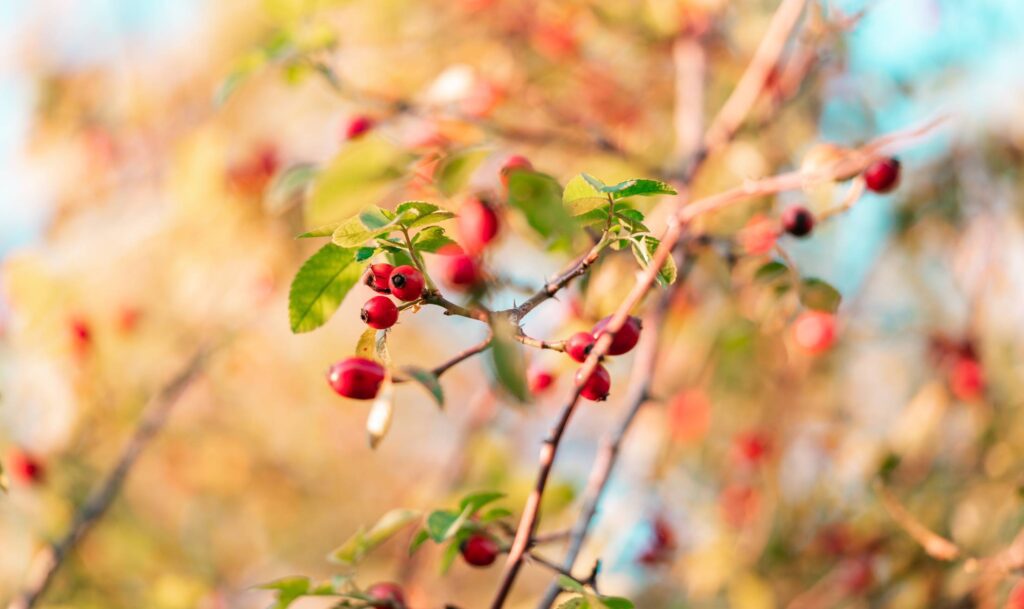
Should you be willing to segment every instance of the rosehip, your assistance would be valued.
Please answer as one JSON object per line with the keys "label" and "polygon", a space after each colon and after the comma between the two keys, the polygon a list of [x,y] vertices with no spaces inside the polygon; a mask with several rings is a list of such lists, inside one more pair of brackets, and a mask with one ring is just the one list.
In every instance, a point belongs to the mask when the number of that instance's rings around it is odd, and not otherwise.
{"label": "rosehip", "polygon": [[793,337],[796,344],[804,350],[812,354],[819,354],[829,349],[834,342],[836,333],[835,326],[835,317],[828,313],[817,311],[807,311],[800,315],[793,324]]}
{"label": "rosehip", "polygon": [[508,158],[500,170],[500,177],[503,185],[507,190],[509,183],[509,177],[512,172],[519,171],[533,171],[532,163],[525,157],[521,155],[513,155]]}
{"label": "rosehip", "polygon": [[[592,374],[583,383],[580,394],[584,398],[594,401],[602,401],[606,400],[609,394],[611,380],[608,372],[602,365],[597,365]],[[576,373],[576,381],[580,383],[582,369]]]}
{"label": "rosehip", "polygon": [[734,448],[735,456],[743,463],[751,465],[755,465],[763,461],[769,451],[769,444],[766,438],[762,434],[755,432],[746,432],[737,436],[734,441]]}
{"label": "rosehip", "polygon": [[345,125],[344,136],[346,140],[352,140],[361,136],[373,128],[375,123],[372,118],[362,115],[354,117]]}
{"label": "rosehip", "polygon": [[463,542],[460,547],[460,551],[465,561],[469,564],[476,567],[485,567],[491,565],[496,559],[500,550],[498,544],[490,536],[480,533],[472,535]]}
{"label": "rosehip", "polygon": [[75,317],[70,320],[70,331],[72,348],[79,357],[84,356],[89,350],[92,345],[92,333],[90,324],[86,319],[79,317]]}
{"label": "rosehip", "polygon": [[400,300],[408,302],[416,300],[421,297],[424,285],[424,280],[421,272],[409,265],[403,265],[393,269],[389,278],[389,287],[393,295]]}
{"label": "rosehip", "polygon": [[375,291],[382,294],[390,294],[389,279],[394,267],[386,263],[377,263],[369,266],[364,274],[363,283]]}
{"label": "rosehip", "polygon": [[550,371],[544,368],[534,366],[530,368],[527,373],[527,379],[530,392],[535,395],[538,395],[550,388],[554,381],[554,377]]}
{"label": "rosehip", "polygon": [[639,563],[650,566],[670,561],[676,548],[676,537],[671,525],[664,517],[658,516],[651,524],[651,535],[645,547],[638,557]]}
{"label": "rosehip", "polygon": [[366,594],[376,601],[369,606],[373,609],[406,609],[405,598],[402,588],[397,583],[384,582],[371,585],[366,591]]}
{"label": "rosehip", "polygon": [[362,321],[372,328],[379,329],[387,329],[394,325],[397,320],[399,313],[397,307],[391,299],[386,296],[374,296],[365,303],[361,311],[361,317]]}
{"label": "rosehip", "polygon": [[39,459],[19,448],[12,448],[8,454],[7,467],[13,480],[18,483],[25,485],[33,485],[42,482],[44,475],[44,467]]}
{"label": "rosehip", "polygon": [[894,189],[898,184],[900,173],[901,165],[899,161],[893,158],[886,158],[874,162],[866,169],[863,174],[867,188],[877,193],[886,193]]}
{"label": "rosehip", "polygon": [[792,206],[783,211],[782,217],[782,222],[784,230],[791,235],[798,237],[803,237],[809,234],[813,229],[815,220],[813,214],[803,206]]}
{"label": "rosehip", "polygon": [[961,356],[954,361],[949,372],[949,383],[951,392],[959,399],[968,402],[978,400],[984,392],[985,382],[983,368],[975,358],[967,356]]}
{"label": "rosehip", "polygon": [[464,202],[458,213],[457,226],[459,237],[467,253],[474,255],[481,253],[484,249],[497,235],[499,228],[499,221],[495,211],[487,202],[475,197],[471,197]]}
{"label": "rosehip", "polygon": [[384,368],[378,362],[360,357],[351,357],[331,365],[328,374],[328,381],[332,388],[341,396],[356,399],[371,399],[375,397],[385,376]]}
{"label": "rosehip", "polygon": [[565,351],[571,358],[581,363],[585,361],[589,355],[595,342],[595,338],[591,333],[585,332],[578,332],[570,337],[566,342]]}
{"label": "rosehip", "polygon": [[446,246],[437,252],[443,255],[443,274],[446,282],[454,286],[470,287],[480,282],[481,277],[477,262],[470,256],[465,253],[457,246]]}
{"label": "rosehip", "polygon": [[[634,348],[637,344],[642,326],[641,320],[634,316],[630,316],[616,333],[607,351],[607,355],[620,355],[628,352]],[[592,331],[595,341],[600,338],[611,319],[611,315],[599,321],[594,327]]]}

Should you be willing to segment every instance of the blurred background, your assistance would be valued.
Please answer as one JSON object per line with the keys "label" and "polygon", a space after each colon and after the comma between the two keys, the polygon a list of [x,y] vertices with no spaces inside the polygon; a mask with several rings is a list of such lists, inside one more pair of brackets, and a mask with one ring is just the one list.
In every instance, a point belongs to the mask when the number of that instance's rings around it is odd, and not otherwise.
{"label": "blurred background", "polygon": [[[491,390],[482,363],[471,360],[443,376],[448,408],[441,413],[420,390],[402,385],[392,433],[372,452],[365,440],[366,405],[337,398],[322,379],[328,364],[350,355],[362,328],[357,312],[370,290],[358,286],[324,329],[293,336],[286,311],[289,279],[319,244],[293,238],[359,204],[423,198],[456,207],[460,196],[438,187],[437,162],[465,149],[480,150],[471,184],[492,188],[503,159],[518,153],[563,183],[581,171],[614,180],[665,175],[673,169],[674,39],[692,36],[706,54],[705,89],[691,100],[713,116],[745,67],[778,3],[758,0],[8,0],[0,3],[0,454],[10,488],[0,499],[0,602],[19,590],[35,552],[67,530],[76,509],[117,460],[147,401],[205,344],[217,348],[138,463],[110,511],[72,553],[39,607],[237,609],[270,606],[273,596],[253,586],[284,575],[329,576],[325,554],[391,507],[445,508],[470,489],[508,492],[502,504],[517,513],[533,483],[536,449],[571,383],[572,365],[545,352],[531,360],[557,374],[556,387],[526,407],[513,407]],[[974,556],[990,555],[1009,544],[1024,522],[1024,182],[1024,4],[1018,0],[811,0],[805,32],[791,53],[810,48],[813,65],[782,109],[762,99],[736,141],[709,159],[693,190],[699,195],[793,168],[821,141],[850,146],[945,114],[946,122],[902,151],[903,182],[892,195],[871,194],[805,240],[781,239],[803,275],[821,277],[840,291],[839,342],[825,355],[795,353],[787,332],[794,304],[750,279],[757,264],[708,247],[672,301],[652,400],[631,431],[581,565],[603,558],[602,590],[630,597],[640,607],[782,608],[834,571],[843,594],[817,606],[953,607],[973,586],[961,566],[929,559],[888,515],[873,485],[880,467],[898,462],[887,484],[915,516]],[[499,568],[476,572],[459,563],[440,578],[434,549],[409,566],[404,537],[379,549],[359,571],[359,582],[404,578],[416,607],[481,607],[494,594]],[[612,398],[574,418],[545,501],[542,530],[570,525],[600,439],[621,416],[630,358],[614,361]],[[613,311],[631,282],[632,259],[613,256],[596,268],[585,286],[541,307],[526,323],[532,336],[561,339]],[[403,317],[390,342],[395,361],[432,367],[484,336],[478,324],[427,310]],[[547,252],[514,216],[488,263],[511,286],[498,300],[522,300],[517,284],[536,289],[571,258],[568,252]],[[801,201],[819,212],[842,197],[839,187],[760,200],[713,216],[703,226],[726,247],[749,218]],[[352,166],[331,196],[296,196],[296,167]],[[509,606],[532,607],[552,576],[528,566]],[[373,120],[372,132],[352,139],[345,132],[357,116]],[[1001,581],[999,604],[1015,581]]]}

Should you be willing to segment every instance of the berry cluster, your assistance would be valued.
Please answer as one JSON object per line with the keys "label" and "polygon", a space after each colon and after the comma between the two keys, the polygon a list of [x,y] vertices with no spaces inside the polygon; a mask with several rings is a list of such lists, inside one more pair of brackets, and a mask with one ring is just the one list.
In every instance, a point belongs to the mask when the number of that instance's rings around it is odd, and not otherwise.
{"label": "berry cluster", "polygon": [[[609,315],[594,325],[590,332],[579,332],[570,337],[565,344],[565,351],[570,357],[578,362],[585,362],[598,339],[607,332],[607,327],[611,319]],[[603,365],[598,364],[591,375],[583,381],[580,370],[576,376],[577,383],[582,383],[580,395],[588,400],[601,401],[607,399],[610,391],[611,381],[609,373]],[[613,356],[624,354],[632,350],[638,342],[642,326],[640,318],[630,316],[614,335],[606,354]]]}

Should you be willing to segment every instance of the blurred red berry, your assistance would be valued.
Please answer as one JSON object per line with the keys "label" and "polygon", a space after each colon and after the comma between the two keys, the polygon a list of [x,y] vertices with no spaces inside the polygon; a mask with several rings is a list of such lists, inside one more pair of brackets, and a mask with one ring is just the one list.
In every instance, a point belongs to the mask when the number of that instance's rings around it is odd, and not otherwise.
{"label": "blurred red berry", "polygon": [[[625,321],[620,329],[616,332],[612,341],[606,353],[613,356],[627,353],[635,347],[638,341],[642,327],[642,323],[640,319],[634,316],[629,316]],[[595,341],[605,332],[608,325],[611,320],[612,316],[609,316],[602,319],[593,327],[592,331]]]}
{"label": "blurred red berry", "polygon": [[369,606],[373,609],[407,609],[406,603],[403,590],[398,584],[389,582],[382,582],[371,585],[366,591],[366,595],[378,602],[374,602]]}
{"label": "blurred red berry", "polygon": [[231,166],[228,171],[228,182],[233,189],[246,196],[257,196],[261,194],[279,167],[279,160],[277,150],[272,146],[266,145],[257,149],[247,158]]}
{"label": "blurred red berry", "polygon": [[476,567],[485,567],[494,563],[500,551],[500,548],[495,540],[488,535],[480,533],[469,536],[460,546],[460,551],[465,561],[469,564]]}
{"label": "blurred red berry", "polygon": [[482,279],[481,272],[477,261],[472,257],[466,254],[460,246],[450,244],[443,247],[437,252],[443,257],[439,260],[441,267],[441,272],[445,282],[455,287],[468,288],[479,284]]}
{"label": "blurred red berry", "polygon": [[[609,394],[611,382],[610,376],[607,370],[601,365],[597,365],[593,372],[583,383],[580,394],[583,398],[594,401],[602,401],[606,400]],[[576,383],[581,382],[582,376],[582,368],[576,373]]]}
{"label": "blurred red berry", "polygon": [[770,446],[768,441],[763,434],[753,431],[749,431],[737,435],[734,440],[734,453],[736,457],[742,464],[749,465],[756,465],[762,462],[768,456]]}
{"label": "blurred red berry", "polygon": [[834,315],[819,311],[806,311],[795,320],[792,327],[794,343],[809,354],[819,354],[825,352],[833,345],[836,335],[836,323]]}
{"label": "blurred red berry", "polygon": [[570,357],[578,362],[584,362],[589,355],[595,342],[593,334],[586,332],[578,332],[570,337],[566,342],[565,351]]}
{"label": "blurred red berry", "polygon": [[75,354],[80,357],[85,356],[91,350],[93,338],[91,326],[85,318],[81,317],[73,317],[69,322],[69,330],[71,346]]}
{"label": "blurred red berry", "polygon": [[335,392],[344,397],[363,400],[375,398],[385,376],[385,370],[378,362],[360,357],[351,357],[331,365],[328,374],[328,382]]}
{"label": "blurred red berry", "polygon": [[13,482],[23,485],[28,486],[39,484],[43,481],[45,471],[42,462],[36,457],[20,448],[14,447],[9,450],[6,467]]}
{"label": "blurred red berry", "polygon": [[503,186],[507,189],[509,185],[509,178],[512,173],[518,171],[533,171],[533,164],[525,157],[521,155],[513,155],[508,158],[503,165],[500,171],[500,178]]}
{"label": "blurred red berry", "polygon": [[738,234],[738,240],[744,252],[750,255],[762,255],[768,253],[774,248],[779,233],[777,224],[766,216],[758,214],[751,218]]}
{"label": "blurred red berry", "polygon": [[979,400],[983,395],[985,387],[985,378],[983,368],[976,358],[966,356],[959,356],[953,362],[949,370],[949,383],[950,389],[954,396],[963,401],[971,402]]}
{"label": "blurred red berry", "polygon": [[862,594],[870,588],[874,581],[872,561],[869,555],[845,559],[839,566],[839,573],[838,578],[841,585],[848,594]]}
{"label": "blurred red berry", "polygon": [[711,416],[711,403],[705,392],[701,389],[696,388],[681,391],[671,398],[667,406],[667,419],[669,430],[674,440],[682,443],[695,442],[704,438],[710,426]]}
{"label": "blurred red berry", "polygon": [[375,125],[373,119],[364,115],[360,115],[352,118],[345,124],[344,131],[344,139],[349,140],[357,139],[372,129]]}
{"label": "blurred red berry", "polygon": [[643,565],[650,566],[671,562],[677,546],[675,533],[670,523],[662,516],[658,516],[651,524],[651,535],[638,557],[638,561]]}
{"label": "blurred red berry", "polygon": [[867,188],[877,193],[886,193],[891,191],[898,185],[901,169],[901,165],[899,161],[893,158],[886,158],[874,162],[866,168],[863,174]]}
{"label": "blurred red berry", "polygon": [[785,231],[791,235],[798,237],[804,237],[811,233],[815,223],[814,215],[803,206],[792,206],[783,211],[782,218],[782,224]]}
{"label": "blurred red berry", "polygon": [[475,196],[467,199],[459,210],[457,220],[457,226],[460,242],[468,254],[477,255],[484,251],[487,245],[497,236],[499,229],[499,220],[493,206]]}

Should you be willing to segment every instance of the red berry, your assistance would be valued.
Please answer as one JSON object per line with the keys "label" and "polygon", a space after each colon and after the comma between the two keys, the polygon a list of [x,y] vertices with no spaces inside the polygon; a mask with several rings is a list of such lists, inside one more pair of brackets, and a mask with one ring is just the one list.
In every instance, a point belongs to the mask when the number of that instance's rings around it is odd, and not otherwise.
{"label": "red berry", "polygon": [[589,355],[595,342],[595,338],[591,333],[585,332],[578,332],[570,337],[566,342],[565,351],[571,358],[581,363],[585,361]]}
{"label": "red berry", "polygon": [[553,385],[555,377],[548,369],[535,366],[528,368],[527,378],[529,389],[532,394],[537,395],[543,393]]}
{"label": "red berry", "polygon": [[985,385],[984,372],[982,366],[975,358],[967,356],[961,356],[954,361],[949,371],[949,383],[951,392],[959,399],[967,402],[976,401],[983,396]]}
{"label": "red berry", "polygon": [[901,166],[899,161],[893,158],[886,158],[874,162],[865,170],[863,174],[867,188],[872,191],[879,193],[886,193],[894,189],[898,184]]}
{"label": "red berry", "polygon": [[88,321],[81,317],[75,317],[70,320],[70,326],[71,344],[74,351],[77,356],[82,357],[86,355],[92,346],[92,334],[91,327]]}
{"label": "red berry", "polygon": [[384,368],[378,363],[368,359],[357,357],[351,357],[331,365],[328,374],[328,381],[332,388],[341,396],[356,399],[371,399],[375,397],[385,376]]}
{"label": "red berry", "polygon": [[437,252],[443,256],[443,275],[446,282],[454,286],[470,287],[480,282],[481,276],[478,264],[472,257],[468,255],[458,245],[446,245]]}
{"label": "red berry", "polygon": [[519,171],[533,171],[532,163],[525,157],[521,155],[512,155],[505,162],[500,171],[500,177],[503,185],[507,190],[509,183],[509,177],[512,172]]}
{"label": "red berry", "polygon": [[398,318],[398,311],[397,307],[391,299],[386,296],[374,296],[365,303],[361,311],[361,317],[362,321],[372,328],[379,329],[387,329],[394,325]]}
{"label": "red berry", "polygon": [[870,556],[861,556],[863,557],[848,558],[839,564],[839,573],[838,577],[840,585],[850,594],[859,594],[865,592],[874,582],[872,563]]}
{"label": "red berry", "polygon": [[372,584],[366,591],[366,594],[376,601],[369,606],[373,609],[406,609],[404,593],[401,587],[397,583],[384,582]]}
{"label": "red berry", "polygon": [[[611,382],[610,376],[607,370],[601,365],[597,365],[592,374],[583,383],[580,394],[584,398],[594,401],[603,401],[608,398]],[[582,369],[576,373],[576,380],[578,384],[581,380]]]}
{"label": "red berry", "polygon": [[424,285],[424,280],[421,272],[409,265],[403,265],[393,269],[389,278],[389,286],[392,294],[399,299],[407,302],[416,300],[420,298],[422,294]]}
{"label": "red berry", "polygon": [[767,456],[770,448],[768,440],[761,434],[757,432],[747,432],[737,435],[734,441],[734,449],[735,455],[740,462],[749,465],[755,465],[763,461]]}
{"label": "red berry", "polygon": [[819,354],[829,349],[834,342],[836,333],[834,316],[825,312],[815,311],[808,311],[801,314],[793,324],[793,337],[796,344],[801,348],[811,354]]}
{"label": "red berry", "polygon": [[472,566],[481,567],[485,567],[491,565],[496,559],[500,551],[498,544],[490,536],[480,533],[472,535],[463,542],[460,547],[461,554],[466,562]]}
{"label": "red berry", "polygon": [[[634,316],[630,316],[616,333],[607,351],[607,355],[620,355],[628,352],[634,348],[638,342],[642,325],[641,320]],[[600,338],[611,319],[611,315],[597,322],[592,331],[595,340]]]}
{"label": "red berry", "polygon": [[797,237],[803,237],[810,234],[814,226],[815,220],[813,214],[803,206],[792,206],[783,211],[782,217],[782,223],[785,231],[790,234]]}
{"label": "red berry", "polygon": [[364,284],[380,294],[390,294],[389,279],[394,267],[386,263],[371,264],[367,269],[363,279]]}
{"label": "red berry", "polygon": [[44,475],[44,467],[40,460],[34,456],[19,448],[12,448],[8,454],[7,468],[10,473],[12,479],[19,484],[28,485],[33,485],[42,482]]}
{"label": "red berry", "polygon": [[676,538],[675,533],[671,525],[663,516],[658,516],[651,524],[651,535],[647,542],[646,546],[639,555],[638,559],[640,563],[649,566],[670,561],[676,548]]}
{"label": "red berry", "polygon": [[496,236],[499,230],[499,220],[493,207],[486,202],[473,196],[464,202],[458,213],[457,226],[459,237],[467,253],[474,255],[480,254],[485,248]]}
{"label": "red berry", "polygon": [[344,136],[346,140],[352,140],[361,136],[373,128],[375,123],[370,117],[362,115],[352,118],[346,125],[344,131]]}

